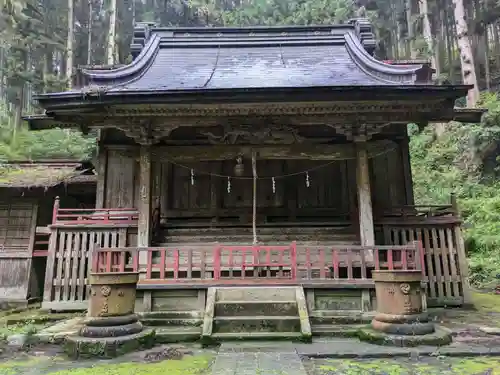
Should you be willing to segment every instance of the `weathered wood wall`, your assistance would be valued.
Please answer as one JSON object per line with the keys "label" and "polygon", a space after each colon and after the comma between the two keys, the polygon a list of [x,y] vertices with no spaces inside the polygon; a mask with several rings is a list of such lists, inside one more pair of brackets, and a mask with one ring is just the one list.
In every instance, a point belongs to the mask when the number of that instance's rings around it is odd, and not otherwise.
{"label": "weathered wood wall", "polygon": [[0,299],[7,300],[24,300],[28,297],[33,245],[35,235],[38,206],[36,200],[19,198],[7,200],[0,202]]}
{"label": "weathered wood wall", "polygon": [[[258,160],[258,173],[260,178],[268,178],[258,182],[258,205],[259,220],[294,221],[322,220],[327,221],[338,220],[357,221],[357,211],[355,159],[343,160]],[[173,223],[177,219],[192,219],[211,222],[214,218],[221,221],[249,222],[251,216],[252,196],[251,170],[250,161],[244,159],[244,179],[231,178],[228,193],[228,179],[220,176],[234,175],[235,160],[191,161],[181,161],[173,163],[161,158],[161,152],[153,152],[152,165],[152,208],[160,204],[162,216]],[[139,153],[136,146],[103,146],[100,158],[104,164],[98,167],[99,179],[97,194],[97,206],[122,208],[138,206],[139,192]],[[381,212],[395,206],[413,203],[412,185],[406,139],[397,143],[397,148],[370,159],[370,178],[374,210]],[[275,179],[274,193],[271,176],[291,175]],[[306,173],[308,169],[310,187],[306,187]],[[194,173],[194,185],[191,178],[191,168]]]}

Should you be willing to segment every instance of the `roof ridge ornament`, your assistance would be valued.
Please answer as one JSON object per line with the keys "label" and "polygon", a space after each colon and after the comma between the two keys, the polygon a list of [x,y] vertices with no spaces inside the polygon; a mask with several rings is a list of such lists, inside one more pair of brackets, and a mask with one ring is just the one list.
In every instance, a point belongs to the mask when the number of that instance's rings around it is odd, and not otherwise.
{"label": "roof ridge ornament", "polygon": [[140,53],[143,47],[145,46],[151,35],[151,29],[159,26],[154,22],[139,22],[135,24],[133,34],[131,46],[131,55],[134,60]]}
{"label": "roof ridge ornament", "polygon": [[377,41],[376,41],[372,23],[369,19],[365,18],[355,18],[349,20],[348,23],[354,26],[356,35],[364,48],[369,54],[373,56],[377,45]]}

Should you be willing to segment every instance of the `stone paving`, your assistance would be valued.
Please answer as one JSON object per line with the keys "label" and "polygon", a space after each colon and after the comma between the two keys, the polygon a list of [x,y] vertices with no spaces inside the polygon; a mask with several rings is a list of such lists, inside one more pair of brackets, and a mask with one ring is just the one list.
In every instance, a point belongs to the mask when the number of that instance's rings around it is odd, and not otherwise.
{"label": "stone paving", "polygon": [[244,351],[234,352],[221,350],[218,354],[212,369],[212,375],[307,375],[307,374],[300,358],[295,351],[274,351],[268,352]]}

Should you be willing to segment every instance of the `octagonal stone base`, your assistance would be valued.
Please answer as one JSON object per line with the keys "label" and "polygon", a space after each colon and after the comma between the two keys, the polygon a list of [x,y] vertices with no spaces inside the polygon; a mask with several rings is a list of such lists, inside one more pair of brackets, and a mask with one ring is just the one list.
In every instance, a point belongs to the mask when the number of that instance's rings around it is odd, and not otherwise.
{"label": "octagonal stone base", "polygon": [[452,341],[452,335],[450,331],[443,327],[438,326],[434,326],[434,332],[429,334],[419,335],[404,335],[390,334],[378,331],[370,327],[360,329],[358,332],[358,336],[360,340],[369,342],[374,344],[383,345],[403,347],[415,347],[420,345],[437,346],[442,346],[450,344]]}
{"label": "octagonal stone base", "polygon": [[92,337],[70,336],[66,338],[64,349],[67,355],[73,359],[84,358],[113,358],[133,351],[152,348],[154,344],[155,334],[154,330],[148,329],[141,332],[129,335],[118,337],[96,338]]}

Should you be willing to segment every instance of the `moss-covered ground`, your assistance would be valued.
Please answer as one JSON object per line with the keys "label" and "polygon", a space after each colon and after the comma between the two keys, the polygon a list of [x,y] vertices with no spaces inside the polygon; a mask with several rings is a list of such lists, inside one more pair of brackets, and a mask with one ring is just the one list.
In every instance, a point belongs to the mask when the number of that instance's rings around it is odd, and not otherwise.
{"label": "moss-covered ground", "polygon": [[462,359],[454,358],[424,358],[417,360],[402,359],[382,360],[312,360],[307,362],[307,366],[310,375],[500,375],[500,358],[481,358],[466,358]]}
{"label": "moss-covered ground", "polygon": [[167,360],[151,363],[147,363],[135,361],[126,356],[112,360],[84,361],[73,362],[63,357],[29,356],[22,359],[7,361],[0,364],[0,375],[116,375],[161,375],[165,374],[172,375],[206,375],[210,373],[210,367],[213,360],[213,354],[201,354],[199,355],[186,355],[181,359],[175,359]]}
{"label": "moss-covered ground", "polygon": [[472,294],[472,300],[473,306],[467,309],[457,308],[448,309],[444,314],[440,315],[440,319],[439,323],[450,328],[456,328],[469,326],[473,329],[473,326],[481,326],[500,327],[500,295],[475,291]]}
{"label": "moss-covered ground", "polygon": [[26,309],[28,310],[11,313],[13,312],[4,311],[0,313],[0,342],[6,339],[9,335],[16,334],[34,334],[54,324],[59,321],[81,315],[84,313],[62,313],[50,314],[42,310],[36,309]]}

